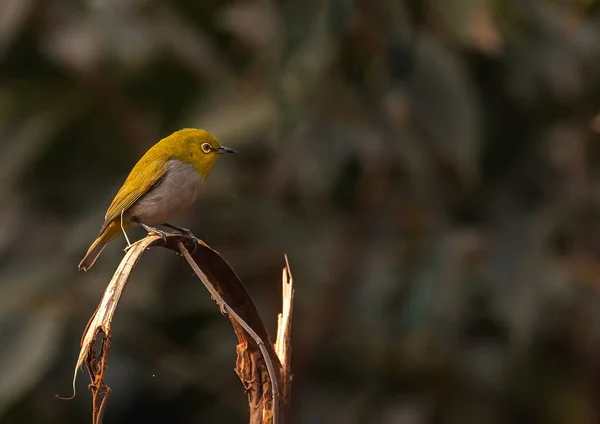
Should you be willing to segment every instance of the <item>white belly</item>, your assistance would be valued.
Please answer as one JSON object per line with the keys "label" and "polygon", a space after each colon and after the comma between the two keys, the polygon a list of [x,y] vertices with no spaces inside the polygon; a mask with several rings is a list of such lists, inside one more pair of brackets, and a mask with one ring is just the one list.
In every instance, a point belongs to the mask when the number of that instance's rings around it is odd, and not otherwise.
{"label": "white belly", "polygon": [[126,214],[130,219],[135,217],[145,224],[150,226],[154,226],[166,223],[187,211],[191,205],[195,202],[203,182],[198,175],[192,165],[176,160],[170,160],[168,164],[166,173],[162,180],[147,193],[135,202],[129,209]]}

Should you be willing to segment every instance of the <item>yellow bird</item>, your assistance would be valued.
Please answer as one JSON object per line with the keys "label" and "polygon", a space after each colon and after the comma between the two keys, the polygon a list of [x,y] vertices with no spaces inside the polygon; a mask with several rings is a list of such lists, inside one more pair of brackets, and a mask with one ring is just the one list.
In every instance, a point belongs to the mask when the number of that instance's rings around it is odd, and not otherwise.
{"label": "yellow bird", "polygon": [[200,129],[187,128],[175,132],[157,143],[146,152],[133,168],[107,210],[104,223],[99,234],[78,266],[79,270],[87,271],[94,263],[106,245],[122,231],[129,245],[125,230],[135,223],[141,226],[149,232],[165,236],[161,231],[152,227],[160,225],[191,235],[190,231],[170,224],[167,222],[186,211],[195,201],[202,185],[208,176],[218,155],[224,153],[237,153],[233,150],[223,146],[209,133]]}

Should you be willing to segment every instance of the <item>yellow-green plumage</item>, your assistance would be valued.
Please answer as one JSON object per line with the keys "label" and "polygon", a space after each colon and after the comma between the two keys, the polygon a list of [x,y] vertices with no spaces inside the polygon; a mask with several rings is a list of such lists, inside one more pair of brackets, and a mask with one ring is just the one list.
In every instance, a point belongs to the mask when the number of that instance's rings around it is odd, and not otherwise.
{"label": "yellow-green plumage", "polygon": [[87,270],[91,267],[107,243],[121,232],[121,220],[125,230],[137,221],[150,226],[163,224],[184,211],[195,201],[201,184],[208,176],[219,153],[233,152],[233,150],[220,146],[219,142],[206,131],[198,129],[182,129],[161,140],[149,149],[133,168],[107,210],[104,223],[98,236],[79,265],[79,269]]}

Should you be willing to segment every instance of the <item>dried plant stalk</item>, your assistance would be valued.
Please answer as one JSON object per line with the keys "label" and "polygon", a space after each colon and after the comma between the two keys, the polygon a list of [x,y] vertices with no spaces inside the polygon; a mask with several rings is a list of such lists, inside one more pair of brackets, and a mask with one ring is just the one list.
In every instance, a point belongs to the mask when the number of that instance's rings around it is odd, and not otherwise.
{"label": "dried plant stalk", "polygon": [[[246,389],[250,410],[250,424],[284,424],[289,398],[291,379],[289,364],[290,352],[290,335],[293,294],[291,274],[287,260],[283,278],[284,292],[284,305],[278,327],[278,352],[276,352],[269,335],[247,291],[233,270],[219,254],[203,243],[182,235],[167,233],[166,243],[159,237],[151,234],[130,247],[106,289],[99,305],[89,322],[82,337],[81,346],[73,380],[73,396],[75,396],[75,383],[77,371],[85,364],[90,376],[93,399],[93,424],[101,424],[110,391],[104,379],[111,338],[111,322],[130,274],[146,249],[155,246],[163,247],[182,254],[215,300],[223,313],[229,317],[238,338],[236,371]],[[96,348],[97,340],[101,340],[100,347]]]}
{"label": "dried plant stalk", "polygon": [[294,295],[293,280],[287,254],[285,257],[286,265],[283,269],[282,274],[282,311],[278,316],[278,321],[276,343],[275,347],[276,353],[280,361],[282,369],[281,374],[281,391],[283,414],[286,415],[291,397],[291,383],[292,379],[291,368],[291,332],[293,305]]}
{"label": "dried plant stalk", "polygon": [[[268,353],[264,342],[258,335],[223,299],[206,276],[194,261],[183,244],[179,242],[178,246],[182,254],[188,262],[191,267],[210,293],[212,297],[220,308],[222,313],[227,315],[240,326],[241,326],[257,345],[267,370],[269,379],[271,384],[271,403],[267,402],[262,402],[261,411],[261,424],[265,420],[274,424],[280,424],[279,418],[280,402],[279,388],[280,380],[275,371],[274,365]],[[250,362],[246,361],[242,361],[242,365],[238,365],[243,369],[238,371],[243,383],[247,390],[251,390],[253,381],[245,378],[247,374],[255,375],[259,373],[250,364],[250,369],[247,373],[245,363],[257,364],[255,360]],[[245,352],[248,348],[248,343],[244,334],[240,339],[238,334],[242,347],[242,351],[238,350],[238,357],[244,357]],[[251,411],[260,409],[255,405],[251,405]]]}
{"label": "dried plant stalk", "polygon": [[[122,260],[108,285],[98,306],[87,325],[81,340],[81,346],[73,378],[73,398],[76,393],[76,383],[77,371],[85,364],[91,379],[90,387],[93,395],[93,424],[98,424],[102,422],[102,417],[105,410],[110,389],[104,382],[104,377],[111,337],[111,323],[119,301],[127,283],[130,274],[142,255],[145,249],[155,244],[161,239],[157,236],[148,236],[131,246]],[[96,352],[95,345],[99,337],[101,337],[100,349]]]}

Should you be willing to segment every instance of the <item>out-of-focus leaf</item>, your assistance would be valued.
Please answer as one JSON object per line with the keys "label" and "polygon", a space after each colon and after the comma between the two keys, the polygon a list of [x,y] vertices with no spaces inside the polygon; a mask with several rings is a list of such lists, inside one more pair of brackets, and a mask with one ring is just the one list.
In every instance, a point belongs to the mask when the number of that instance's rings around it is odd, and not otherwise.
{"label": "out-of-focus leaf", "polygon": [[258,134],[265,133],[276,121],[276,101],[265,91],[260,91],[251,96],[240,96],[234,92],[227,96],[223,95],[213,102],[199,104],[190,108],[190,113],[183,117],[182,121],[192,123],[200,128],[204,128],[213,133],[221,140],[236,140],[242,143],[250,141]]}
{"label": "out-of-focus leaf", "polygon": [[46,109],[33,114],[14,131],[0,135],[5,141],[3,153],[0,157],[0,179],[4,182],[0,187],[0,199],[8,195],[20,181],[30,164],[45,152],[45,146],[53,141],[52,136],[73,120],[79,117],[86,109],[86,101],[74,91],[70,93],[64,93],[64,97],[58,101],[54,101]]}
{"label": "out-of-focus leaf", "polygon": [[228,82],[231,75],[231,70],[222,56],[221,52],[210,37],[200,29],[193,27],[188,17],[177,13],[176,9],[167,2],[161,4],[153,15],[144,18],[145,36],[154,40],[155,45],[163,52],[173,55],[182,65],[195,71],[198,76],[204,76],[211,79],[220,78]]}
{"label": "out-of-focus leaf", "polygon": [[477,48],[483,52],[489,54],[500,54],[502,46],[502,39],[493,19],[493,0],[438,0],[437,4],[439,8],[440,15],[449,29],[453,36],[463,43]]}
{"label": "out-of-focus leaf", "polygon": [[3,0],[0,4],[0,57],[2,57],[12,42],[19,34],[20,28],[24,23],[31,11],[34,4],[34,0]]}
{"label": "out-of-focus leaf", "polygon": [[0,417],[12,403],[20,399],[23,394],[31,389],[42,379],[47,368],[53,365],[60,348],[62,334],[64,330],[64,311],[56,308],[44,307],[36,311],[30,310],[28,314],[22,312],[15,312],[12,316],[0,318],[0,343],[2,347],[0,354],[0,410]]}
{"label": "out-of-focus leaf", "polygon": [[415,121],[440,155],[453,165],[465,181],[476,181],[479,176],[479,156],[481,148],[481,119],[480,106],[476,91],[464,66],[456,55],[431,38],[424,36],[419,39],[415,68],[407,82],[407,91],[410,97],[410,107]]}
{"label": "out-of-focus leaf", "polygon": [[222,28],[234,34],[243,42],[254,48],[260,48],[264,47],[270,43],[277,32],[279,21],[272,4],[263,1],[254,3],[240,2],[234,2],[231,6],[227,7],[221,12],[220,23]]}
{"label": "out-of-focus leaf", "polygon": [[[316,94],[324,72],[333,61],[335,56],[336,46],[331,30],[328,26],[329,10],[325,9],[312,12],[312,18],[307,18],[306,14],[311,12],[306,10],[302,12],[303,19],[294,20],[295,30],[288,28],[287,40],[276,74],[277,96],[280,102],[279,107],[279,118],[285,126],[292,126],[286,130],[296,127],[294,123],[307,105],[308,101]],[[286,11],[291,14],[291,9]]]}
{"label": "out-of-focus leaf", "polygon": [[591,129],[596,133],[600,133],[600,113],[599,113],[591,120],[590,125]]}

